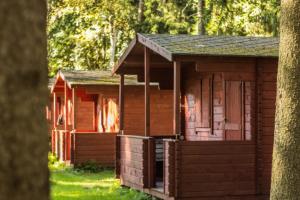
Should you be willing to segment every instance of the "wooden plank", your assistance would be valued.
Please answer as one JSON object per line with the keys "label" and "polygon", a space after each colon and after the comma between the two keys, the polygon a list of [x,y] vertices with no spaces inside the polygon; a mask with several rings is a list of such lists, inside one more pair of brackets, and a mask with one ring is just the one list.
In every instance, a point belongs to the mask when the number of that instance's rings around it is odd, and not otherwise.
{"label": "wooden plank", "polygon": [[56,106],[57,102],[57,97],[55,92],[53,92],[53,113],[52,111],[53,115],[52,117],[53,121],[52,119],[53,123],[53,128],[56,127],[57,120],[56,122],[57,119],[56,118],[57,112],[56,114],[57,110]]}
{"label": "wooden plank", "polygon": [[125,90],[124,92],[124,74],[120,74],[120,78],[119,93],[119,125],[120,133],[123,134],[124,134],[124,104],[125,106],[124,99],[125,95],[124,94]]}
{"label": "wooden plank", "polygon": [[150,52],[148,48],[146,47],[144,47],[144,71],[145,89],[145,110],[145,136],[150,136],[150,85]]}
{"label": "wooden plank", "polygon": [[181,87],[180,89],[181,83],[181,63],[177,61],[174,61],[174,84],[173,82],[174,88],[174,94],[173,110],[174,108],[173,115],[173,134],[177,136],[180,136],[181,134],[181,125],[180,102],[180,97]]}

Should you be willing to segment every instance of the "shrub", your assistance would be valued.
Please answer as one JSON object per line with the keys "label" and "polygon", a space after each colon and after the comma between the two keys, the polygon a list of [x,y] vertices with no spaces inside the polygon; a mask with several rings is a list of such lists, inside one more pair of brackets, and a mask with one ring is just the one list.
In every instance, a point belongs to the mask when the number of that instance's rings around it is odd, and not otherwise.
{"label": "shrub", "polygon": [[108,169],[112,169],[110,168],[101,166],[94,161],[92,160],[86,162],[85,163],[79,164],[75,166],[74,167],[75,170],[79,172],[81,171],[83,172],[96,173],[101,172]]}
{"label": "shrub", "polygon": [[56,155],[55,157],[50,151],[48,154],[48,168],[51,170],[61,170],[65,168],[65,164],[57,159]]}

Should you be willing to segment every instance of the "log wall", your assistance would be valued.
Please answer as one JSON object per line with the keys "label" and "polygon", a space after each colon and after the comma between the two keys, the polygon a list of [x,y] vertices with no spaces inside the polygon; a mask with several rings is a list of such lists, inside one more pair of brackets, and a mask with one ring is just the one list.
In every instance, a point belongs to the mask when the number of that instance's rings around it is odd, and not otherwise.
{"label": "log wall", "polygon": [[272,155],[274,134],[275,114],[276,89],[277,69],[277,61],[274,59],[260,59],[258,63],[257,70],[257,109],[257,147],[258,170],[257,174],[258,184],[258,189],[261,194],[270,194],[271,175]]}
{"label": "log wall", "polygon": [[147,188],[153,179],[153,177],[148,169],[153,169],[151,167],[154,162],[154,155],[149,152],[154,151],[153,140],[148,137],[132,136],[128,136],[122,135],[124,136],[118,136],[118,140],[119,147],[116,148],[120,150],[119,156],[116,162],[120,166],[116,166],[117,172],[119,169],[119,174],[116,175],[120,177],[122,185],[131,187],[135,189],[143,190],[143,188]]}
{"label": "log wall", "polygon": [[73,133],[72,136],[72,154],[71,152],[72,158],[72,162],[75,166],[86,162],[91,161],[95,162],[101,166],[114,167],[115,161],[116,150],[115,148],[116,134],[112,133]]}

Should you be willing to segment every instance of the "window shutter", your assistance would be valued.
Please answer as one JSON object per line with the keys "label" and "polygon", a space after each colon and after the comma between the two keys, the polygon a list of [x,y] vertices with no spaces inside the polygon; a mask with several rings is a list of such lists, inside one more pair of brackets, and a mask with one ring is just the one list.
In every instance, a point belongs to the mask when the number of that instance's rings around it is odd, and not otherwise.
{"label": "window shutter", "polygon": [[225,95],[225,117],[224,121],[225,137],[226,140],[243,140],[244,138],[243,130],[244,128],[243,122],[244,116],[244,83],[241,81],[225,81],[225,86],[224,91]]}
{"label": "window shutter", "polygon": [[211,128],[212,107],[212,80],[209,76],[209,78],[206,78],[199,80],[198,87],[195,94],[197,98],[196,99],[196,128]]}

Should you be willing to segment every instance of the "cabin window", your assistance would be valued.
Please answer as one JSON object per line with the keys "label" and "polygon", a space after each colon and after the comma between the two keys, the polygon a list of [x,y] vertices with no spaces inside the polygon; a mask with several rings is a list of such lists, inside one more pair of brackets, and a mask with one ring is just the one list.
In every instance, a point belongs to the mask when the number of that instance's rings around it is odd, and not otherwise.
{"label": "cabin window", "polygon": [[117,98],[107,97],[101,97],[98,99],[97,114],[98,123],[97,121],[98,132],[118,132],[119,130],[119,116],[117,102]]}

